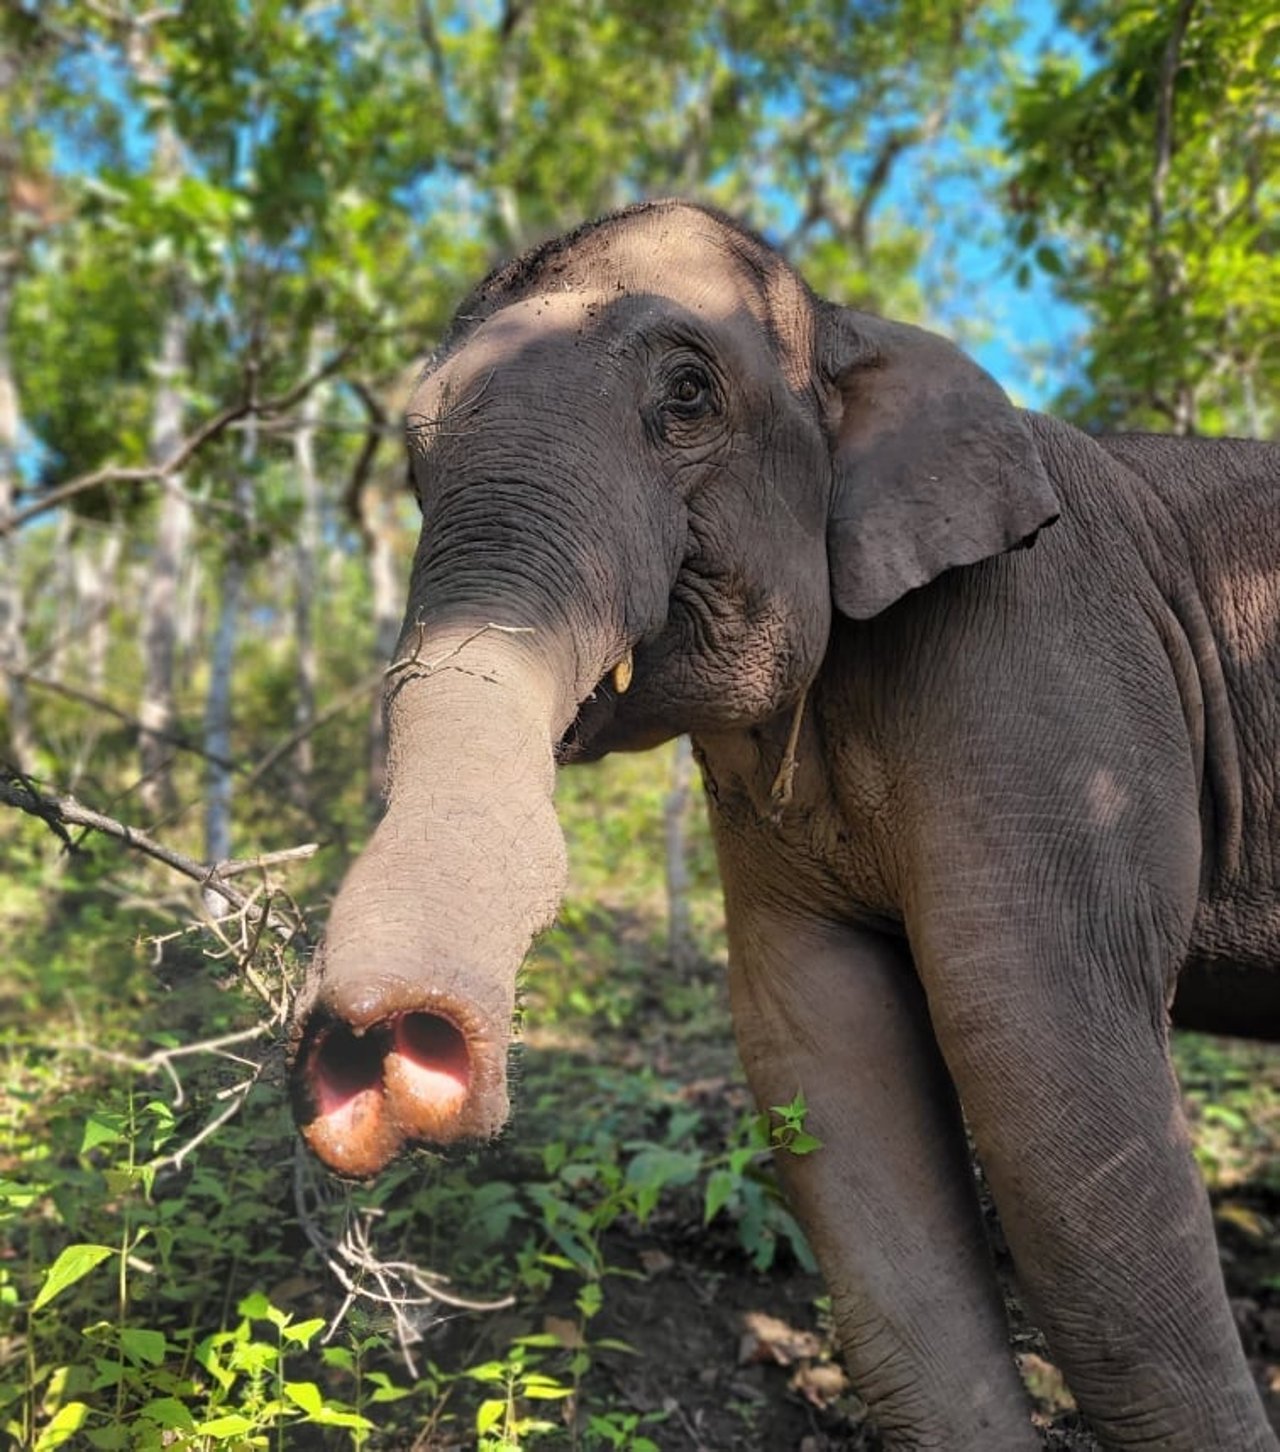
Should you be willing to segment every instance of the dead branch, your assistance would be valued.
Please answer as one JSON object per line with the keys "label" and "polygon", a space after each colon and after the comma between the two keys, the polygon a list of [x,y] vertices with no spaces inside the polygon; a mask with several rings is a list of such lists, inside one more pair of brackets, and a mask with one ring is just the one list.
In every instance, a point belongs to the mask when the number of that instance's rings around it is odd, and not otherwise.
{"label": "dead branch", "polygon": [[[181,471],[194,455],[236,421],[247,416],[264,417],[285,413],[322,381],[341,368],[365,339],[362,335],[345,345],[332,357],[284,393],[267,400],[257,400],[251,382],[240,401],[221,410],[182,440],[166,458],[153,464],[129,467],[110,465],[91,471],[54,488],[23,508],[11,512],[0,520],[0,537],[14,532],[33,519],[57,507],[79,494],[113,483],[142,483],[168,480]],[[251,380],[256,372],[256,365],[246,366],[246,377]]]}
{"label": "dead branch", "polygon": [[219,865],[219,875],[224,878],[289,862],[307,859],[314,855],[319,847],[318,843],[313,842],[247,859],[228,860]]}
{"label": "dead branch", "polygon": [[5,767],[0,769],[0,801],[44,821],[69,850],[76,850],[65,830],[67,826],[77,826],[100,832],[166,865],[222,898],[238,913],[252,918],[261,928],[269,928],[290,943],[301,936],[301,919],[290,920],[274,911],[269,904],[257,909],[254,899],[223,879],[220,864],[206,864],[167,847],[135,828],[83,806],[72,796],[58,797],[40,792],[28,777]]}
{"label": "dead branch", "polygon": [[174,1108],[182,1107],[186,1101],[184,1088],[173,1065],[175,1059],[202,1053],[213,1053],[257,1069],[256,1063],[246,1060],[241,1056],[224,1053],[228,1047],[260,1039],[270,1032],[268,1025],[257,1025],[251,1028],[188,1044],[159,1049],[145,1056],[134,1056],[111,1050],[106,1050],[87,1042],[80,1045],[77,1051],[147,1076],[166,1073],[174,1087]]}
{"label": "dead branch", "polygon": [[[116,719],[138,731],[144,730],[143,723],[135,716],[101,697],[72,686],[40,676],[31,671],[10,668],[9,674],[36,688],[58,694]],[[202,746],[182,734],[147,727],[149,734],[180,749],[200,756],[228,770],[237,770],[237,764],[231,760],[208,752]]]}
{"label": "dead branch", "polygon": [[[412,653],[393,662],[386,667],[384,674],[388,678],[412,671],[411,679],[426,679],[459,655],[466,647],[485,634],[491,631],[511,635],[534,634],[534,627],[505,626],[491,622],[487,622],[440,656],[430,662],[421,659],[420,652],[425,641],[425,631],[422,625],[418,625],[416,638]],[[477,674],[460,667],[449,667],[467,675]]]}
{"label": "dead branch", "polygon": [[411,1347],[421,1340],[421,1329],[409,1313],[413,1308],[442,1306],[484,1312],[502,1309],[515,1303],[513,1294],[487,1301],[466,1298],[446,1289],[447,1278],[407,1261],[382,1261],[372,1247],[373,1226],[381,1211],[355,1208],[348,1189],[342,1193],[340,1226],[335,1236],[319,1220],[336,1205],[334,1193],[319,1180],[300,1141],[295,1147],[294,1184],[295,1210],[306,1237],[347,1294],[322,1339],[329,1342],[352,1306],[359,1300],[387,1308],[392,1318],[401,1354],[411,1375],[418,1375]]}
{"label": "dead branch", "polygon": [[356,702],[365,700],[370,690],[383,679],[384,673],[381,669],[361,680],[358,684],[335,699],[322,711],[278,742],[248,770],[243,786],[252,787],[274,766],[283,758],[289,755],[300,741],[306,738]]}

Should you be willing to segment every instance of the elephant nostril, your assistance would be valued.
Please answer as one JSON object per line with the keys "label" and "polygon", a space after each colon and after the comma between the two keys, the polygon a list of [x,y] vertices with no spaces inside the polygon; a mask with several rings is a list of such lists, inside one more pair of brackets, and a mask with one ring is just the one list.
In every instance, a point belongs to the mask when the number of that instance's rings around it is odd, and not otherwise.
{"label": "elephant nostril", "polygon": [[336,1025],[325,1032],[312,1051],[310,1076],[317,1109],[323,1116],[339,1112],[368,1091],[381,1089],[384,1043],[374,1034],[359,1036],[345,1025]]}
{"label": "elephant nostril", "polygon": [[434,1013],[416,1012],[402,1015],[397,1021],[393,1033],[393,1045],[396,1056],[406,1067],[420,1090],[430,1085],[436,1094],[451,1098],[467,1091],[471,1077],[471,1058],[465,1037],[452,1021]]}

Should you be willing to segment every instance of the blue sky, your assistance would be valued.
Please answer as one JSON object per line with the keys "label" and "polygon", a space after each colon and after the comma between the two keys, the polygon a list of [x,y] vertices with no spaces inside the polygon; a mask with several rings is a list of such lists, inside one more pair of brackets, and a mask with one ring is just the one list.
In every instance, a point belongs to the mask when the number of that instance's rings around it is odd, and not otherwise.
{"label": "blue sky", "polygon": [[[1051,279],[1033,267],[1028,285],[1021,288],[1014,279],[1008,244],[991,246],[980,240],[968,241],[962,236],[956,239],[957,255],[968,282],[970,313],[987,336],[962,338],[968,348],[1022,406],[1040,408],[1071,379],[1080,351],[1079,341],[1086,320],[1083,314],[1054,295]],[[1059,24],[1054,0],[1022,0],[1019,6],[1027,26],[1016,56],[1028,73],[1046,50],[1074,57],[1087,72],[1094,64],[1077,37]],[[999,142],[998,118],[988,112],[985,141]]]}

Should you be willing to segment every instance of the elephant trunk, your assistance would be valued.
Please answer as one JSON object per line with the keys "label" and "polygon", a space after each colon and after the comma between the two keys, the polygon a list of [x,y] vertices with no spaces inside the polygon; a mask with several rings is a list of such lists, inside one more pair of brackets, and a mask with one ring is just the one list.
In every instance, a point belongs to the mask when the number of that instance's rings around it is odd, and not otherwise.
{"label": "elephant trunk", "polygon": [[551,923],[563,892],[566,868],[562,835],[553,810],[554,749],[577,707],[572,646],[492,626],[409,633],[411,659],[392,668],[388,704],[391,772],[387,814],[339,889],[320,951],[294,1018],[291,1083],[296,1116],[309,1146],[333,1171],[359,1178],[375,1174],[410,1142],[447,1143],[495,1135],[508,1117],[507,1060],[517,972],[535,934]]}

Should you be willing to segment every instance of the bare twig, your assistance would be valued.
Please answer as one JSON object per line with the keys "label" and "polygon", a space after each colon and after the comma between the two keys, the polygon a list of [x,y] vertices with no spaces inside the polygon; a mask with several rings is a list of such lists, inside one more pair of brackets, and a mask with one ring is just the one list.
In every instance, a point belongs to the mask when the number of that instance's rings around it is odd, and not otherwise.
{"label": "bare twig", "polygon": [[[139,731],[144,729],[143,724],[138,718],[99,696],[25,670],[10,669],[9,674],[38,689],[52,692],[90,707],[94,710],[110,716]],[[208,752],[199,744],[181,734],[147,727],[149,734],[180,749],[200,756],[228,770],[236,770],[236,762]]]}
{"label": "bare twig", "polygon": [[269,927],[290,943],[300,936],[300,922],[289,921],[267,906],[256,910],[252,898],[223,879],[218,865],[206,864],[167,847],[135,828],[83,806],[71,796],[57,797],[40,792],[28,778],[7,768],[0,768],[0,802],[13,806],[45,822],[68,848],[73,848],[65,826],[79,826],[100,832],[166,865],[219,896],[239,912],[261,917],[262,926]]}
{"label": "bare twig", "polygon": [[401,1353],[412,1376],[417,1374],[411,1346],[421,1339],[420,1328],[408,1313],[414,1308],[442,1306],[484,1312],[502,1309],[514,1303],[514,1295],[485,1301],[466,1298],[446,1289],[447,1278],[406,1261],[382,1261],[372,1246],[373,1226],[380,1212],[373,1209],[357,1210],[347,1191],[341,1199],[341,1224],[335,1236],[320,1224],[320,1216],[334,1208],[334,1199],[315,1174],[300,1142],[295,1149],[294,1197],[298,1220],[307,1238],[347,1294],[323,1339],[330,1340],[353,1305],[359,1300],[386,1307],[391,1314]]}
{"label": "bare twig", "polygon": [[238,1113],[258,1081],[266,1063],[257,1065],[255,1072],[233,1091],[234,1096],[229,1103],[178,1150],[151,1162],[151,1168],[157,1171],[169,1167],[179,1169],[188,1155]]}
{"label": "bare twig", "polygon": [[[425,628],[419,623],[412,653],[393,662],[385,669],[387,678],[413,671],[413,678],[427,678],[458,656],[467,646],[490,631],[509,635],[532,634],[536,633],[533,627],[504,626],[489,621],[433,661],[421,660],[420,652],[425,641]],[[460,666],[450,668],[461,670]]]}
{"label": "bare twig", "polygon": [[133,467],[105,466],[77,477],[45,493],[28,505],[0,519],[0,536],[12,533],[31,520],[59,506],[72,497],[107,484],[163,481],[180,472],[196,453],[236,421],[249,415],[266,416],[286,412],[322,381],[338,370],[364,340],[362,336],[348,343],[332,357],[284,393],[268,400],[257,400],[251,383],[257,368],[252,363],[246,367],[246,391],[240,401],[223,409],[182,440],[166,458],[153,464]]}
{"label": "bare twig", "polygon": [[224,878],[289,862],[304,860],[313,856],[319,848],[319,843],[312,842],[247,859],[230,860],[219,864],[219,875]]}
{"label": "bare twig", "polygon": [[259,1065],[240,1056],[224,1053],[229,1047],[261,1039],[270,1033],[269,1026],[260,1024],[251,1028],[196,1042],[156,1050],[150,1054],[139,1057],[103,1049],[91,1043],[83,1043],[78,1051],[148,1076],[160,1072],[167,1074],[175,1088],[174,1107],[181,1107],[185,1102],[185,1092],[173,1065],[175,1059],[203,1053],[216,1054],[257,1069]]}

